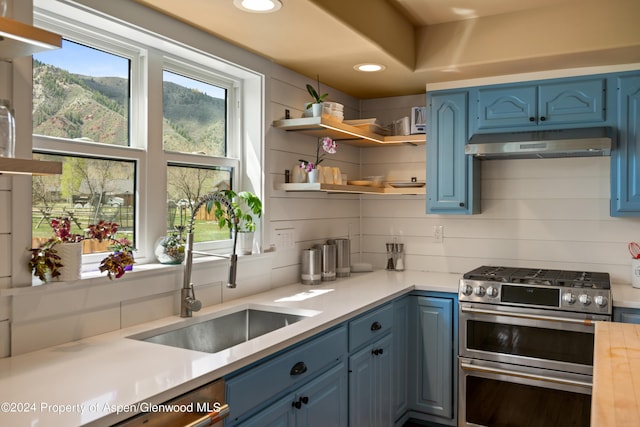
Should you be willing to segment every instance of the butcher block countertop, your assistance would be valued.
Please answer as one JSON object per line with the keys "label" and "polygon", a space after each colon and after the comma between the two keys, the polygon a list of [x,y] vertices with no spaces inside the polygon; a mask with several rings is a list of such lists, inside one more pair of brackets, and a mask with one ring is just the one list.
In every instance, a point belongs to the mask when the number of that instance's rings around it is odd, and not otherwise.
{"label": "butcher block countertop", "polygon": [[640,422],[640,325],[611,322],[596,322],[595,331],[593,390],[591,416],[591,427],[637,427]]}

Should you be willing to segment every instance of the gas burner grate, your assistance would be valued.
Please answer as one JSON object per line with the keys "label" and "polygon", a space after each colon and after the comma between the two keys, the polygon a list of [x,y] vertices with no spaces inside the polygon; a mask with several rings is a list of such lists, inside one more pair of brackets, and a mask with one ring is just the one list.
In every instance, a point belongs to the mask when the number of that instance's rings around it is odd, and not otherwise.
{"label": "gas burner grate", "polygon": [[560,271],[556,270],[538,269],[531,269],[528,268],[524,269],[518,269],[512,276],[510,281],[513,283],[517,283],[535,285],[545,285],[550,286],[555,285],[556,281],[560,274]]}
{"label": "gas burner grate", "polygon": [[608,273],[596,272],[571,271],[548,269],[520,268],[497,266],[481,266],[463,275],[464,279],[472,280],[509,283],[549,286],[579,287],[601,289],[610,289],[610,277]]}
{"label": "gas burner grate", "polygon": [[515,268],[495,266],[481,266],[463,275],[464,279],[475,280],[491,281],[504,282],[508,282],[512,274],[516,270]]}
{"label": "gas burner grate", "polygon": [[562,286],[578,287],[602,289],[610,289],[610,277],[608,273],[573,271],[562,271],[560,277],[558,278],[557,285]]}

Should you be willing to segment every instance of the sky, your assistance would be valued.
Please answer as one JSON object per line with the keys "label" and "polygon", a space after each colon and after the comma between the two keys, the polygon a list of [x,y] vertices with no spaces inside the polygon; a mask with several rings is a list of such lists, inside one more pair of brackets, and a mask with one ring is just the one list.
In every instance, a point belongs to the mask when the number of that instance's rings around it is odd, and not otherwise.
{"label": "sky", "polygon": [[[128,78],[128,59],[110,54],[63,39],[62,49],[55,50],[34,54],[34,58],[47,64],[55,66],[75,74],[80,74],[95,77],[115,77]],[[223,89],[169,72],[163,72],[164,79],[188,88],[196,89],[213,97],[224,99],[225,93]]]}

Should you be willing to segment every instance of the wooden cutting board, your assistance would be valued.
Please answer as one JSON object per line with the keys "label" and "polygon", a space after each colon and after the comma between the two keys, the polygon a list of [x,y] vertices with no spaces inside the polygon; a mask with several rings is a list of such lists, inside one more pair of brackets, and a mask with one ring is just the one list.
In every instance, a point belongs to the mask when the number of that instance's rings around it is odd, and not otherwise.
{"label": "wooden cutting board", "polygon": [[591,414],[591,427],[640,427],[640,325],[612,322],[596,322],[595,331],[593,390]]}

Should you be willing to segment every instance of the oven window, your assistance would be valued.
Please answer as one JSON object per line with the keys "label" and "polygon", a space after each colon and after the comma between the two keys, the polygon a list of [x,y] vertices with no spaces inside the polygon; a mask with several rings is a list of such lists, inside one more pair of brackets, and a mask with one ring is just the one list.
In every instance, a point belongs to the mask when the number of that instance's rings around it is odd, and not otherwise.
{"label": "oven window", "polygon": [[465,401],[466,407],[466,422],[474,425],[491,426],[495,427],[502,426],[558,427],[577,426],[590,426],[591,395],[534,386],[472,376],[467,376]]}
{"label": "oven window", "polygon": [[467,324],[467,348],[480,351],[513,355],[585,365],[593,365],[593,357],[594,335],[590,333],[515,325],[469,320]]}

